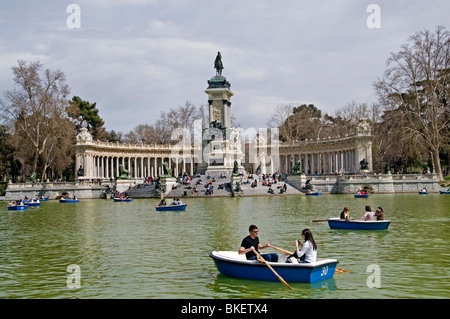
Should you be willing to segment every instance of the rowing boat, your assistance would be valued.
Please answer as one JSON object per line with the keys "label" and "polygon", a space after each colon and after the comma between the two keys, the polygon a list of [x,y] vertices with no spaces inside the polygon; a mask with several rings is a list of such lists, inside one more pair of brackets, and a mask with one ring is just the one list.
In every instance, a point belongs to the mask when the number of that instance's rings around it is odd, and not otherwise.
{"label": "rowing boat", "polygon": [[125,198],[120,199],[122,198],[114,198],[114,202],[131,202],[134,200],[131,198],[127,198],[129,199]]}
{"label": "rowing boat", "polygon": [[312,192],[308,193],[305,193],[305,195],[310,196],[321,196],[321,192]]}
{"label": "rowing boat", "polygon": [[367,198],[370,196],[367,194],[354,194],[354,198]]}
{"label": "rowing boat", "polygon": [[18,205],[16,206],[8,206],[8,210],[27,210],[28,208],[28,206],[22,205]]}
{"label": "rowing boat", "polygon": [[[277,277],[265,264],[256,260],[247,260],[245,255],[239,255],[237,251],[214,251],[209,254],[214,261],[219,272],[225,276],[244,279],[267,281],[279,281]],[[338,262],[336,259],[322,259],[312,263],[296,263],[274,262],[267,262],[286,282],[295,282],[312,283],[333,278]],[[279,260],[284,260],[280,256]]]}
{"label": "rowing boat", "polygon": [[450,191],[439,191],[440,194],[450,194]]}
{"label": "rowing boat", "polygon": [[187,205],[188,204],[184,204],[180,205],[168,205],[164,206],[164,205],[160,206],[156,205],[155,207],[157,212],[158,211],[184,211]]}
{"label": "rowing boat", "polygon": [[59,202],[62,203],[77,203],[80,201],[77,199],[60,199]]}
{"label": "rowing boat", "polygon": [[429,194],[429,192],[425,191],[419,191],[419,194],[424,195],[425,194]]}
{"label": "rowing boat", "polygon": [[374,220],[370,221],[360,220],[348,220],[337,218],[329,218],[328,221],[329,227],[333,229],[339,229],[362,230],[383,230],[388,228],[391,221],[389,220],[379,220],[381,221]]}
{"label": "rowing boat", "polygon": [[35,207],[39,207],[40,206],[40,202],[35,202],[27,201],[22,202],[25,204],[23,205]]}

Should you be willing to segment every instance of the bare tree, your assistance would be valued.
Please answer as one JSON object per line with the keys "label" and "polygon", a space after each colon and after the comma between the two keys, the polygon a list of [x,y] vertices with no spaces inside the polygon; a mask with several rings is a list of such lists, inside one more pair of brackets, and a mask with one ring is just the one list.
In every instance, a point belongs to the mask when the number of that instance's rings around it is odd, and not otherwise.
{"label": "bare tree", "polygon": [[[25,60],[18,60],[18,66],[12,68],[14,76],[15,89],[4,92],[4,98],[0,100],[0,115],[5,122],[18,138],[16,139],[20,144],[22,151],[26,150],[31,158],[31,172],[37,172],[39,163],[43,160],[42,155],[50,148],[54,147],[54,142],[58,128],[62,123],[61,119],[65,117],[65,108],[67,104],[66,96],[69,92],[69,88],[65,81],[65,75],[61,70],[52,71],[48,69],[44,70],[42,65],[39,61],[27,63]],[[38,175],[45,174],[42,170]]]}
{"label": "bare tree", "polygon": [[439,179],[443,179],[439,155],[440,150],[444,145],[448,145],[449,137],[449,122],[450,118],[448,103],[449,99],[450,53],[450,33],[442,26],[438,26],[434,33],[427,30],[418,32],[409,38],[409,42],[401,46],[400,50],[391,54],[387,62],[387,66],[383,78],[373,83],[381,104],[385,107],[386,111],[398,110],[397,114],[400,118],[390,117],[402,125],[403,133],[402,139],[404,142],[415,141],[429,152],[434,168]]}
{"label": "bare tree", "polygon": [[280,138],[284,141],[292,141],[295,139],[294,134],[294,130],[296,121],[290,116],[293,114],[293,105],[279,105],[276,106],[272,115],[267,121],[266,124],[269,128],[279,128],[279,134]]}

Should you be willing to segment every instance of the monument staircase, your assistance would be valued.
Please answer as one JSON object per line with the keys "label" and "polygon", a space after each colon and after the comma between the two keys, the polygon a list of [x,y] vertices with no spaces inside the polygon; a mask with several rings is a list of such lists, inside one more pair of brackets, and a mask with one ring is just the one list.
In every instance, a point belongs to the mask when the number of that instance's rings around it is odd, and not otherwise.
{"label": "monument staircase", "polygon": [[[230,178],[220,178],[220,174],[217,174],[217,176],[213,175],[208,176],[204,175],[200,175],[200,177],[191,177],[190,189],[187,184],[177,183],[176,188],[171,190],[166,197],[172,197],[170,198],[180,197],[178,198],[187,197],[195,197],[212,196],[216,197],[219,196],[226,197],[232,196],[232,191],[229,182]],[[208,195],[205,186],[209,184],[213,186],[213,193]],[[193,194],[193,188],[196,187],[198,192]],[[223,184],[224,188],[219,190],[219,184]],[[198,180],[202,180],[202,184],[197,184]]]}
{"label": "monument staircase", "polygon": [[152,198],[154,197],[155,189],[155,184],[151,185],[149,185],[139,184],[125,191],[124,193],[132,198]]}
{"label": "monument staircase", "polygon": [[[220,174],[211,173],[209,176],[203,174],[198,177],[191,177],[190,189],[189,185],[181,183],[178,181],[175,186],[166,196],[170,198],[197,197],[206,197],[210,196],[215,197],[229,197],[233,196],[230,181],[231,178],[229,174],[226,178],[220,178]],[[139,184],[125,191],[125,194],[133,198],[153,198],[155,193],[155,184],[149,185]],[[257,180],[257,187],[252,188],[250,183],[246,184],[242,182],[240,186],[244,196],[259,196],[263,195],[272,196],[268,192],[269,187],[262,185],[261,181]],[[289,195],[302,193],[301,188],[301,182],[296,183],[291,181],[287,183],[287,190],[285,194]],[[213,186],[213,194],[208,194],[205,185],[209,185],[209,184]],[[274,194],[272,195],[280,194],[280,190],[278,189],[276,183],[272,187]],[[219,184],[223,184],[224,188],[219,190]],[[196,193],[192,192],[194,187],[198,188]],[[197,184],[198,179],[202,181],[202,184]],[[256,179],[258,179],[257,175],[254,175]],[[284,181],[279,184],[283,185]]]}

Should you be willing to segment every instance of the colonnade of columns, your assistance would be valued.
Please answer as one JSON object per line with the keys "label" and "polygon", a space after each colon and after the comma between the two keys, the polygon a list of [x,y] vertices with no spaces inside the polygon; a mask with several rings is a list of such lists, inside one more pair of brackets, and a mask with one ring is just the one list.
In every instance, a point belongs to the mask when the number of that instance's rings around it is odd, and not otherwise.
{"label": "colonnade of columns", "polygon": [[291,174],[295,165],[300,159],[301,163],[301,171],[307,175],[324,174],[347,173],[358,173],[361,168],[357,159],[357,151],[353,148],[352,150],[334,151],[314,153],[294,153],[286,155],[280,155],[280,162],[279,172],[286,174]]}
{"label": "colonnade of columns", "polygon": [[84,171],[83,179],[109,179],[119,176],[119,165],[130,172],[130,177],[135,178],[155,177],[163,174],[163,163],[167,162],[172,171],[172,175],[176,177],[180,174],[187,173],[193,176],[195,165],[193,157],[185,158],[179,157],[173,158],[161,156],[150,157],[146,156],[135,156],[95,155],[85,154],[76,156],[76,169],[82,167]]}

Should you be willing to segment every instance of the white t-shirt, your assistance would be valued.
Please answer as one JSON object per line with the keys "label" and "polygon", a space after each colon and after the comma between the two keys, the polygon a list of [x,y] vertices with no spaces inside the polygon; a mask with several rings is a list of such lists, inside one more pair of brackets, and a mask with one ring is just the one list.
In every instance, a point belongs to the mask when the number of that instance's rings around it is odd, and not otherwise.
{"label": "white t-shirt", "polygon": [[299,258],[304,255],[305,255],[305,262],[311,263],[309,262],[315,262],[317,257],[317,250],[314,250],[312,243],[308,240],[303,245],[301,249],[297,254],[297,255]]}
{"label": "white t-shirt", "polygon": [[375,219],[374,218],[375,213],[370,211],[371,212],[366,212],[364,216],[363,215],[363,220],[367,221],[371,221]]}

